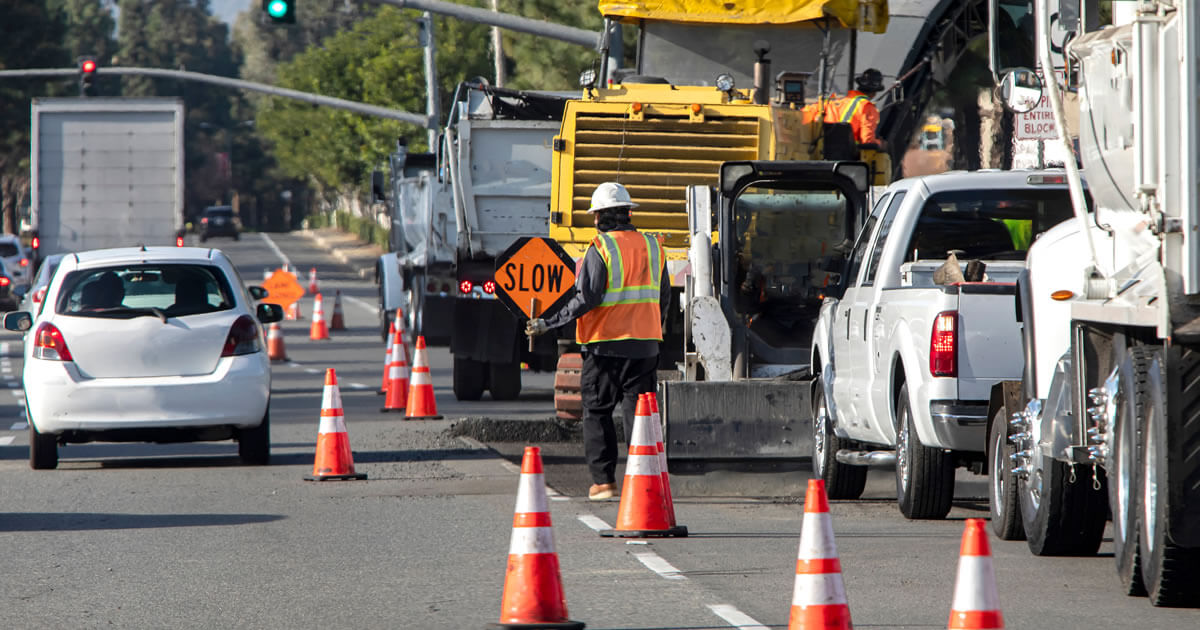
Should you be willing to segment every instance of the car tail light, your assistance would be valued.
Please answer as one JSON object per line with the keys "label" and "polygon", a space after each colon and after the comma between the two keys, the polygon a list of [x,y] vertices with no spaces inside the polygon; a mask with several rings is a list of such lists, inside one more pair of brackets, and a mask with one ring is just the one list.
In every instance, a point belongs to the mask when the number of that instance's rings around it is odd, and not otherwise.
{"label": "car tail light", "polygon": [[30,262],[28,258],[22,258],[20,261],[20,266],[24,267],[28,266]]}
{"label": "car tail light", "polygon": [[461,293],[466,294],[470,293],[472,290],[474,285],[470,280],[464,279],[459,282],[458,287]]}
{"label": "car tail light", "polygon": [[207,224],[209,221],[210,220],[206,217],[205,217],[201,219],[201,223],[203,224]]}
{"label": "car tail light", "polygon": [[0,276],[0,287],[6,287],[10,285],[11,281],[8,277]]}
{"label": "car tail light", "polygon": [[176,246],[179,247],[183,247],[184,245],[184,237],[180,236],[176,236]]}
{"label": "car tail light", "polygon": [[73,361],[72,356],[59,329],[49,322],[43,324],[36,330],[32,355],[36,359],[67,361]]}
{"label": "car tail light", "polygon": [[232,325],[224,345],[221,355],[223,357],[251,354],[257,352],[261,349],[258,328],[253,319],[246,315],[242,315]]}
{"label": "car tail light", "polygon": [[32,300],[34,304],[40,304],[43,300],[47,292],[48,287],[42,287],[33,293]]}
{"label": "car tail light", "polygon": [[35,235],[32,238],[31,242],[31,246],[35,251],[39,249],[40,245],[40,241],[39,237]]}
{"label": "car tail light", "polygon": [[496,287],[494,281],[488,280],[483,283],[482,286],[483,291],[488,294],[494,294]]}
{"label": "car tail light", "polygon": [[947,311],[939,314],[935,318],[931,335],[929,360],[930,372],[932,376],[940,376],[957,377],[957,313],[953,311]]}

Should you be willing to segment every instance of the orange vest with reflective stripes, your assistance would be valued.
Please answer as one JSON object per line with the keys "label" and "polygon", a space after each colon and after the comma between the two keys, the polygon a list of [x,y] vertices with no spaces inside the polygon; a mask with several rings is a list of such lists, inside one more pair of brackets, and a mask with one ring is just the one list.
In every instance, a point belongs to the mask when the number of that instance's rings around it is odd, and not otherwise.
{"label": "orange vest with reflective stripes", "polygon": [[876,141],[874,138],[865,138],[863,127],[866,116],[863,111],[867,105],[873,106],[868,98],[861,93],[850,91],[854,94],[849,93],[844,97],[833,101],[827,106],[825,122],[832,123],[844,123],[851,124],[856,142]]}
{"label": "orange vest with reflective stripes", "polygon": [[590,245],[602,256],[607,273],[607,284],[601,304],[579,317],[576,323],[576,342],[582,344],[622,340],[662,340],[661,313],[659,302],[664,261],[662,246],[656,238],[633,230],[600,232]]}

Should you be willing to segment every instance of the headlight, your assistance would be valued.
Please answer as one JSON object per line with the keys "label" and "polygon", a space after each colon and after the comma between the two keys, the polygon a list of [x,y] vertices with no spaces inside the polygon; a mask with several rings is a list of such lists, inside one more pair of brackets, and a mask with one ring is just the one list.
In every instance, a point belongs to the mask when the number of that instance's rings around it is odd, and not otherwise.
{"label": "headlight", "polygon": [[596,82],[597,74],[594,69],[589,69],[582,72],[579,77],[579,83],[582,88],[590,88],[594,86]]}
{"label": "headlight", "polygon": [[730,74],[721,74],[716,79],[715,84],[718,89],[723,92],[727,92],[733,89],[735,84],[734,79]]}

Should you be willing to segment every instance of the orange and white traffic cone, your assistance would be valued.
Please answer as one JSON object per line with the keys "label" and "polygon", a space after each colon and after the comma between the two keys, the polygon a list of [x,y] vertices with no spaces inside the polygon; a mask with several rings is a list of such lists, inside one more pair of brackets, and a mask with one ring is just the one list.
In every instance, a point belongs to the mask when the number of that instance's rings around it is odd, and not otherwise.
{"label": "orange and white traffic cone", "polygon": [[389,326],[389,331],[385,348],[385,359],[383,363],[383,368],[381,386],[377,393],[380,395],[386,395],[388,389],[390,366],[393,345],[395,341],[396,331],[395,323],[393,321]]}
{"label": "orange and white traffic cone", "polygon": [[263,280],[264,282],[269,279],[273,275],[273,271],[269,268],[264,268],[263,275]]}
{"label": "orange and white traffic cone", "polygon": [[271,361],[288,361],[281,327],[278,322],[273,322],[268,329],[267,342],[268,356]]}
{"label": "orange and white traffic cone", "polygon": [[672,524],[666,506],[658,447],[653,431],[650,405],[647,394],[640,394],[638,400],[632,434],[628,439],[629,444],[617,520],[615,528],[599,531],[602,537],[687,537],[687,527]]}
{"label": "orange and white traffic cone", "polygon": [[367,478],[366,473],[356,473],[344,420],[343,410],[335,370],[329,367],[326,374],[316,452],[312,474],[304,476],[305,480],[314,481],[337,480],[358,480]]}
{"label": "orange and white traffic cone", "polygon": [[523,457],[502,599],[500,622],[488,627],[516,629],[537,628],[571,630],[584,629],[585,623],[569,620],[559,564],[555,546],[539,448],[534,446],[526,446]]}
{"label": "orange and white traffic cone", "polygon": [[810,479],[808,483],[803,523],[796,568],[796,574],[788,630],[827,629],[851,629],[852,625],[837,552],[823,479]]}
{"label": "orange and white traffic cone", "polygon": [[409,391],[409,368],[407,362],[407,352],[400,336],[402,331],[397,330],[394,334],[391,354],[388,364],[388,377],[385,404],[381,411],[385,412],[394,411],[404,411],[408,401]]}
{"label": "orange and white traffic cone", "polygon": [[[437,413],[436,402],[428,361],[425,341],[423,336],[418,336],[416,344],[415,356],[412,365],[406,409],[406,419],[410,420],[419,419],[440,419],[444,417]],[[397,329],[398,337],[403,326],[398,324]]]}
{"label": "orange and white traffic cone", "polygon": [[329,327],[329,331],[341,331],[346,330],[344,319],[340,289],[335,292],[335,301],[332,315]]}
{"label": "orange and white traffic cone", "polygon": [[1004,628],[985,523],[985,519],[967,519],[961,545],[954,596],[948,626],[952,630],[991,630]]}
{"label": "orange and white traffic cone", "polygon": [[651,412],[651,424],[656,442],[666,505],[670,525],[675,527],[677,523],[673,503],[673,498],[669,479],[661,418],[655,392],[644,394],[648,399]]}
{"label": "orange and white traffic cone", "polygon": [[314,303],[312,321],[310,329],[310,340],[329,340],[328,329],[324,317],[322,295],[318,292],[314,297]]}
{"label": "orange and white traffic cone", "polygon": [[319,290],[317,279],[317,271],[315,267],[310,268],[308,291],[313,294],[318,294]]}

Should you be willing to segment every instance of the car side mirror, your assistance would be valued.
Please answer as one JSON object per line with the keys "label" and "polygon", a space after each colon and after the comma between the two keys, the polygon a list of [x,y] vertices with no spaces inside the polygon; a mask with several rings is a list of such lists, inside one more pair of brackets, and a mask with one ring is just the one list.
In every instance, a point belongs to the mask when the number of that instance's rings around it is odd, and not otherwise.
{"label": "car side mirror", "polygon": [[251,286],[247,288],[251,297],[256,300],[261,300],[266,298],[269,294],[268,290],[260,286]]}
{"label": "car side mirror", "polygon": [[[281,305],[270,303],[257,304],[256,311],[257,318],[261,323],[268,324],[275,323],[281,321],[284,315]],[[6,322],[7,327],[7,317]]]}
{"label": "car side mirror", "polygon": [[7,313],[4,318],[4,329],[12,331],[23,332],[27,331],[31,328],[33,319],[30,312],[18,311]]}

